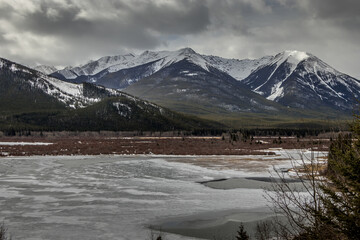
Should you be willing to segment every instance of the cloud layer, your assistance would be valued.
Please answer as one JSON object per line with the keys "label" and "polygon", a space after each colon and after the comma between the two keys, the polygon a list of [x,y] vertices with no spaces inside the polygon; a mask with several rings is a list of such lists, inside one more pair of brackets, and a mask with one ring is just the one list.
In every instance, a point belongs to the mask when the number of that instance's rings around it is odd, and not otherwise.
{"label": "cloud layer", "polygon": [[188,46],[201,53],[234,58],[255,58],[289,49],[294,49],[311,52],[341,71],[360,78],[358,63],[360,59],[360,48],[358,42],[360,35],[360,18],[357,12],[360,7],[360,0],[243,0],[123,0],[0,0],[0,56],[29,65],[43,64],[58,65],[75,65],[106,55],[114,55],[129,52],[140,52],[144,50],[175,49]]}

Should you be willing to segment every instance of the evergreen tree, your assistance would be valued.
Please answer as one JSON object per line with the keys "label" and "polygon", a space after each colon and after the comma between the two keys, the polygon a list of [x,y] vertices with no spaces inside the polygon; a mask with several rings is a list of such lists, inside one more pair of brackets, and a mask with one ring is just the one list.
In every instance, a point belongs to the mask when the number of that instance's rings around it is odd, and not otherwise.
{"label": "evergreen tree", "polygon": [[360,239],[360,117],[357,115],[352,126],[352,133],[347,135],[340,135],[331,145],[329,150],[326,174],[322,173],[322,163],[312,158],[306,161],[302,158],[302,166],[298,166],[298,170],[295,168],[295,173],[305,191],[305,194],[295,188],[292,188],[286,180],[287,174],[280,172],[275,172],[280,180],[273,183],[273,190],[274,195],[268,195],[269,199],[273,202],[275,211],[283,213],[287,220],[285,224],[281,222],[277,223],[278,232],[282,235],[290,237],[284,237],[285,239],[306,240],[310,239],[327,240],[345,240]]}
{"label": "evergreen tree", "polygon": [[248,240],[250,239],[248,234],[247,233],[244,229],[244,227],[242,223],[241,223],[239,227],[239,231],[237,231],[238,235],[236,237],[237,240]]}
{"label": "evergreen tree", "polygon": [[337,140],[333,142],[330,148],[328,160],[328,171],[327,176],[328,180],[326,184],[322,184],[321,187],[324,193],[322,199],[324,211],[323,221],[333,228],[342,239],[360,239],[360,117],[357,116],[352,126],[352,133],[344,136],[339,136]]}

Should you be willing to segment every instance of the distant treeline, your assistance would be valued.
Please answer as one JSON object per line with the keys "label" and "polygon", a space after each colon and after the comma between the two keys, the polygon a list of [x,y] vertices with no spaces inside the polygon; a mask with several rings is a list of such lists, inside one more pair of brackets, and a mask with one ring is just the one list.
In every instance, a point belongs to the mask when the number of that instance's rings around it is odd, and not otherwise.
{"label": "distant treeline", "polygon": [[238,134],[249,137],[254,136],[293,136],[297,137],[316,136],[323,133],[344,131],[344,129],[331,128],[323,129],[289,129],[275,128],[271,129],[232,129],[234,130],[215,129],[207,130],[209,129],[200,129],[194,130],[188,134],[198,136],[209,136],[207,135],[216,136],[220,136],[227,133],[230,134]]}
{"label": "distant treeline", "polygon": [[40,129],[42,128],[23,128],[20,126],[14,127],[0,128],[0,136],[26,136],[63,135],[86,135],[87,132],[90,135],[101,135],[124,136],[200,136],[230,136],[230,138],[239,139],[250,139],[253,137],[279,136],[284,137],[293,137],[302,138],[312,136],[317,136],[321,134],[343,131],[343,129],[283,129],[279,128],[269,129],[197,129],[186,131],[177,130],[173,131],[144,131],[140,130],[136,131],[114,131],[106,129],[106,131],[94,130],[71,130],[67,129],[61,130],[55,130],[46,128]]}

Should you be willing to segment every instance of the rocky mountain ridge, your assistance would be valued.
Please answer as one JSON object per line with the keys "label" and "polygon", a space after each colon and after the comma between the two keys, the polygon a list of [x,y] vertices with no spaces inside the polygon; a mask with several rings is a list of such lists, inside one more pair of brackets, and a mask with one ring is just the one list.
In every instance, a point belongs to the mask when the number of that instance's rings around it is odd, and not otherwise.
{"label": "rocky mountain ridge", "polygon": [[[71,82],[90,82],[112,88],[125,90],[133,84],[154,74],[172,65],[184,60],[196,65],[210,74],[213,69],[220,71],[237,80],[245,87],[269,100],[280,103],[285,106],[306,109],[310,107],[305,102],[315,100],[312,110],[317,106],[349,111],[354,107],[355,99],[359,98],[360,81],[336,70],[312,54],[294,50],[281,52],[273,56],[266,56],[258,59],[250,60],[228,59],[215,56],[201,55],[189,47],[175,51],[146,51],[139,55],[131,54],[108,57],[104,57],[79,67],[62,69],[52,74],[56,77]],[[182,77],[193,78],[190,73]],[[207,88],[205,83],[203,88]]]}

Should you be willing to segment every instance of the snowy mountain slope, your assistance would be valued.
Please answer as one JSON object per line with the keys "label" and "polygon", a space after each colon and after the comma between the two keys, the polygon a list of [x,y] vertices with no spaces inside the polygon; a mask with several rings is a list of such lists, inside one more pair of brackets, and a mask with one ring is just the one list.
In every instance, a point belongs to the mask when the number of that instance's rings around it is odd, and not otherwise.
{"label": "snowy mountain slope", "polygon": [[107,73],[113,73],[125,69],[131,68],[145,64],[149,63],[154,62],[152,73],[156,72],[163,68],[172,64],[180,61],[186,58],[190,61],[201,66],[202,68],[207,69],[206,60],[199,54],[189,48],[185,48],[177,51],[162,51],[156,52],[150,51],[146,51],[139,55],[129,54],[125,55],[121,55],[101,58],[95,61],[91,61],[84,65],[76,67],[66,67],[65,69],[57,71],[57,75],[62,75],[66,79],[73,80],[82,76],[91,76],[93,81],[97,79],[95,75],[107,69]]}
{"label": "snowy mountain slope", "polygon": [[102,130],[121,131],[161,131],[203,129],[224,127],[221,124],[182,115],[147,101],[142,100],[122,92],[88,83],[76,84],[66,82],[45,75],[37,71],[4,59],[0,59],[0,129],[5,130],[17,128],[21,130],[44,130],[61,131],[65,130],[74,131],[98,131]]}
{"label": "snowy mountain slope", "polygon": [[[4,84],[4,91],[6,90],[6,86],[13,86],[17,85],[19,89],[25,89],[29,92],[33,90],[38,92],[39,90],[43,93],[53,98],[62,103],[66,106],[72,108],[80,108],[85,107],[99,101],[104,98],[104,94],[107,96],[127,96],[127,94],[111,89],[107,89],[100,86],[91,86],[88,84],[76,84],[65,82],[56,78],[50,77],[42,73],[13,62],[0,58],[0,71],[1,83]],[[96,88],[98,92],[101,92],[101,95],[89,94],[89,88]]]}
{"label": "snowy mountain slope", "polygon": [[99,59],[96,61],[91,61],[86,64],[80,66],[74,67],[67,67],[64,69],[57,71],[67,79],[74,79],[79,76],[83,75],[87,76],[88,75],[93,75],[98,73],[112,66],[117,65],[123,63],[124,67],[133,65],[132,64],[132,62],[135,57],[133,54],[125,54],[127,55],[109,56],[103,57]]}
{"label": "snowy mountain slope", "polygon": [[284,108],[280,105],[267,100],[243,86],[236,80],[227,74],[209,66],[207,70],[185,59],[181,61],[170,65],[150,76],[140,80],[126,88],[124,91],[139,97],[159,104],[177,111],[199,115],[214,114],[249,113],[278,113]]}
{"label": "snowy mountain slope", "polygon": [[46,75],[50,75],[52,73],[56,72],[58,69],[56,67],[52,66],[43,65],[39,65],[32,68],[40,72],[41,72]]}
{"label": "snowy mountain slope", "polygon": [[228,74],[237,80],[241,81],[242,80],[250,75],[252,71],[265,64],[266,64],[273,59],[273,56],[267,56],[257,59],[246,59],[242,60],[236,59],[228,59],[220,57],[203,55],[203,58],[207,61],[208,65],[209,65]]}
{"label": "snowy mountain slope", "polygon": [[242,82],[248,86],[249,88],[270,100],[275,101],[287,106],[309,109],[315,109],[321,107],[328,107],[343,110],[352,110],[356,100],[359,96],[360,88],[360,81],[345,74],[339,72],[318,58],[308,53],[296,51],[285,51],[275,56],[273,60],[255,70],[245,79]]}
{"label": "snowy mountain slope", "polygon": [[[213,56],[202,55],[197,53],[192,48],[184,48],[176,51],[146,51],[139,55],[132,54],[107,57],[103,57],[96,61],[91,61],[87,64],[76,67],[67,67],[52,74],[52,76],[74,83],[89,82],[119,89],[123,89],[141,79],[149,76],[166,67],[185,59],[207,71],[211,68],[215,68],[228,74],[232,77],[238,80],[244,79],[254,70],[260,66],[272,60],[273,56],[269,56],[254,60],[244,59],[246,60],[229,59]],[[116,82],[111,83],[110,79]],[[132,74],[127,74],[130,72],[135,72]],[[122,78],[123,74],[127,77]]]}
{"label": "snowy mountain slope", "polygon": [[[247,59],[243,60],[221,58],[216,56],[201,55],[189,48],[184,48],[176,51],[146,51],[139,55],[131,54],[102,58],[74,68],[68,67],[52,74],[52,76],[74,83],[88,82],[107,87],[124,90],[134,84],[153,75],[166,68],[185,60],[190,63],[197,66],[210,75],[214,69],[223,73],[219,79],[233,78],[237,80],[241,88],[247,88],[269,100],[277,102],[287,106],[305,109],[314,109],[318,106],[347,111],[353,108],[354,98],[358,98],[358,80],[335,70],[319,59],[309,53],[298,51],[285,51],[275,55],[252,60]],[[192,74],[189,69],[182,69],[183,72],[189,71],[188,75],[181,75],[181,77],[191,82],[197,76]],[[316,104],[309,106],[305,101],[311,101]],[[202,88],[207,88],[206,82],[202,82]],[[183,91],[174,85],[174,90]],[[222,97],[227,100],[227,95]]]}

